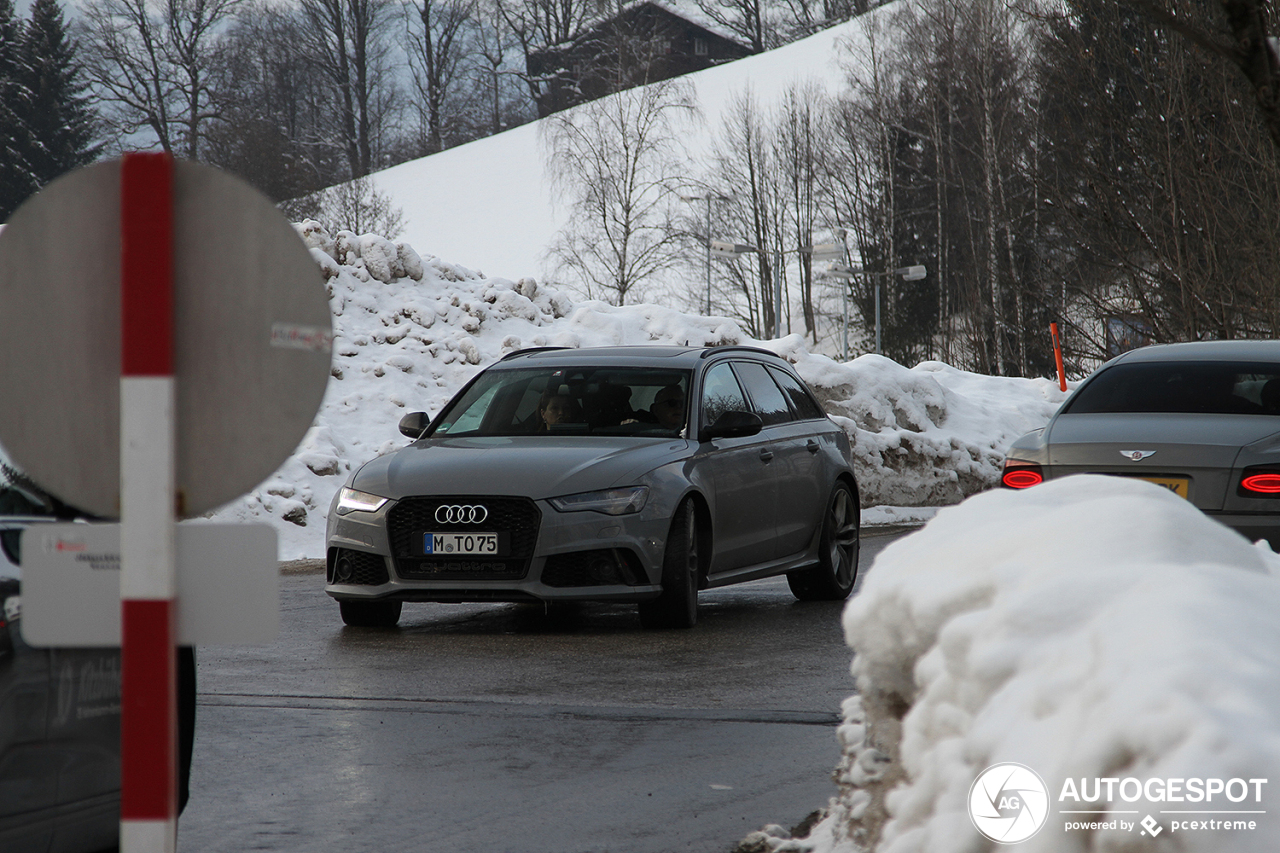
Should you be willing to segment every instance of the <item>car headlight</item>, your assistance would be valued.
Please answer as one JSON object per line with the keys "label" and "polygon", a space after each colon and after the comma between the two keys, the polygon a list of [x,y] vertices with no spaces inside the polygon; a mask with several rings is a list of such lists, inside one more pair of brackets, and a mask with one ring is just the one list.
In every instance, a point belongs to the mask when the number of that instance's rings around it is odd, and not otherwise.
{"label": "car headlight", "polygon": [[634,514],[641,511],[646,504],[649,491],[647,486],[630,487],[589,492],[552,498],[549,501],[554,508],[562,512],[591,511],[612,515]]}
{"label": "car headlight", "polygon": [[388,502],[386,498],[349,488],[343,487],[340,492],[336,511],[338,515],[345,515],[355,511],[370,512],[376,511]]}

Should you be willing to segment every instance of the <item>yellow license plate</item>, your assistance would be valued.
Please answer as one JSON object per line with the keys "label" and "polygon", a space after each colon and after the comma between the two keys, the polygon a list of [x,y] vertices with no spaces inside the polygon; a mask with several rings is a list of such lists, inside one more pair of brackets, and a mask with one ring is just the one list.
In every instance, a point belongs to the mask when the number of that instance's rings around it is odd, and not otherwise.
{"label": "yellow license plate", "polygon": [[1185,478],[1151,477],[1138,477],[1141,479],[1168,489],[1183,499],[1189,499],[1189,480]]}

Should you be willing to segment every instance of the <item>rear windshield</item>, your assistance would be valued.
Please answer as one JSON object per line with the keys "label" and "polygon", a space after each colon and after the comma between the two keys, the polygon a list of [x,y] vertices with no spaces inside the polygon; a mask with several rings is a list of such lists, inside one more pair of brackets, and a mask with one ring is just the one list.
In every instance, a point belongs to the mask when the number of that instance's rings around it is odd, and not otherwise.
{"label": "rear windshield", "polygon": [[1103,371],[1081,388],[1065,408],[1063,413],[1190,413],[1280,415],[1280,364],[1224,362],[1123,363]]}
{"label": "rear windshield", "polygon": [[630,435],[660,437],[679,435],[687,422],[689,371],[634,368],[550,367],[488,371],[449,405],[428,435],[433,437],[525,435]]}

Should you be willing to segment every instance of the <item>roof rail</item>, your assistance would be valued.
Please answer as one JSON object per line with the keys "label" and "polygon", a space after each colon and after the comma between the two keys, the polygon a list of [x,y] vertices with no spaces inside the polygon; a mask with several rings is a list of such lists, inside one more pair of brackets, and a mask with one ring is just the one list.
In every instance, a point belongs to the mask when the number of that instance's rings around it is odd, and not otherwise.
{"label": "roof rail", "polygon": [[507,354],[499,360],[504,361],[517,357],[539,352],[553,351],[570,349],[570,347],[558,346],[545,346],[543,347],[536,347],[520,349]]}
{"label": "roof rail", "polygon": [[737,351],[750,352],[767,355],[775,357],[780,357],[777,353],[758,347],[743,345],[728,345],[724,346],[714,346],[706,347],[701,354],[699,358],[705,358],[712,354],[728,351]]}

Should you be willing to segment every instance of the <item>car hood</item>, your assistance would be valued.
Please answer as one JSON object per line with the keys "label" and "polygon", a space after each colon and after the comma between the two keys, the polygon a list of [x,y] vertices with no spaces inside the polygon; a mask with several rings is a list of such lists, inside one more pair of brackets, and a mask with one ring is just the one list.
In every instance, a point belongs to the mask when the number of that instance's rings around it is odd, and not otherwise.
{"label": "car hood", "polygon": [[691,454],[693,445],[684,439],[650,439],[593,437],[588,439],[573,437],[513,437],[425,439],[388,455],[374,459],[361,468],[352,481],[352,488],[395,499],[413,495],[451,495],[474,494],[526,496],[539,499],[632,484],[637,476]]}
{"label": "car hood", "polygon": [[1159,463],[1230,468],[1242,446],[1252,444],[1280,432],[1276,418],[1256,415],[1160,414],[1113,413],[1105,414],[1061,415],[1051,423],[1047,433],[1051,464],[1113,464],[1122,462],[1120,450],[1159,450]]}

